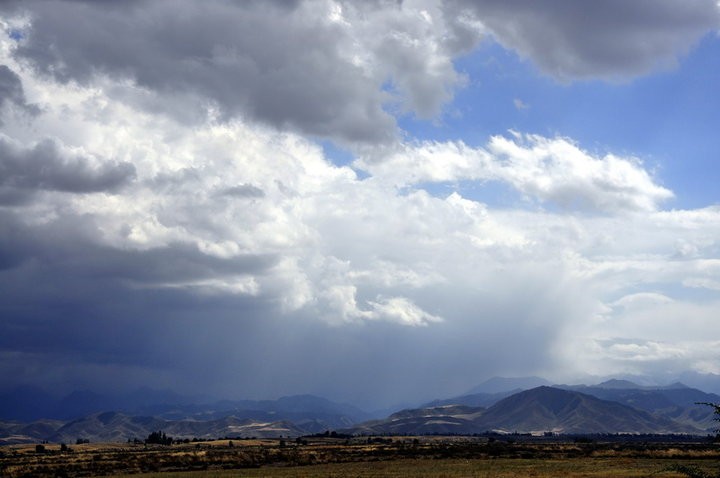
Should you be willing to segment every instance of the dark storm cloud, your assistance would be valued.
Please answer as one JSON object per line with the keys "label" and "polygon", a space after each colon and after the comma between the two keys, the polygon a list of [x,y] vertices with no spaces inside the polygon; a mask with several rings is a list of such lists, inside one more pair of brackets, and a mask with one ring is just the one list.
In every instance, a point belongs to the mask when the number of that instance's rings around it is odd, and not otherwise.
{"label": "dark storm cloud", "polygon": [[242,198],[261,198],[265,196],[264,190],[250,184],[241,184],[236,186],[235,186],[224,189],[218,192],[219,195],[224,196],[228,196]]}
{"label": "dark storm cloud", "polygon": [[[299,314],[290,318],[261,300],[244,297],[207,301],[172,290],[149,294],[113,290],[114,298],[121,303],[111,308],[107,302],[94,304],[66,303],[30,311],[26,317],[16,314],[13,321],[4,323],[0,343],[2,351],[32,353],[45,369],[52,369],[56,376],[69,376],[81,363],[101,365],[96,373],[84,375],[85,382],[98,386],[109,366],[146,367],[171,378],[175,389],[212,391],[225,396],[264,398],[302,392],[317,393],[371,407],[387,405],[408,399],[425,400],[461,393],[492,374],[512,374],[522,370],[535,370],[544,359],[548,333],[533,327],[513,328],[516,317],[508,317],[508,311],[489,307],[482,314],[503,314],[505,320],[500,324],[477,320],[450,322],[441,326],[409,328],[393,323],[353,324],[338,328]],[[142,379],[119,379],[127,388],[143,384]],[[529,312],[518,306],[517,313]]]}
{"label": "dark storm cloud", "polygon": [[25,98],[21,81],[18,75],[5,65],[0,65],[0,106],[10,102],[18,104],[25,104]]}
{"label": "dark storm cloud", "polygon": [[190,93],[212,100],[223,116],[247,116],[275,126],[293,128],[302,132],[354,141],[386,141],[394,134],[394,120],[382,108],[384,99],[376,84],[338,50],[343,33],[320,16],[309,17],[299,14],[294,2],[203,2],[177,1],[173,2],[135,2],[120,10],[93,2],[41,2],[13,4],[15,13],[30,10],[32,28],[15,52],[17,56],[29,61],[38,69],[63,81],[90,82],[96,74],[130,78],[139,85],[165,94]]}
{"label": "dark storm cloud", "polygon": [[[19,107],[23,110],[28,113],[34,114],[38,112],[38,108],[27,103],[24,92],[22,82],[19,76],[6,65],[0,65],[0,109],[9,104],[12,104]],[[3,124],[2,119],[0,119],[0,127]]]}
{"label": "dark storm cloud", "polygon": [[[0,215],[0,341],[0,370],[8,377],[29,377],[47,385],[61,379],[87,388],[107,385],[107,373],[115,374],[115,387],[157,384],[152,377],[164,377],[168,386],[182,390],[202,389],[229,396],[262,398],[301,392],[318,393],[371,406],[384,405],[409,398],[428,399],[460,393],[490,375],[538,368],[547,362],[546,351],[554,338],[555,316],[566,314],[564,302],[543,298],[543,289],[518,291],[523,298],[477,293],[450,284],[425,290],[419,305],[442,314],[448,320],[426,327],[409,328],[399,324],[383,322],[330,325],[314,317],[312,310],[283,314],[274,296],[233,294],[206,295],[184,288],[164,285],[271,273],[276,257],[257,255],[222,260],[181,244],[145,250],[121,250],[97,242],[97,228],[88,217],[67,216],[47,224],[30,226],[8,212]],[[139,368],[150,374],[133,376]]]}
{"label": "dark storm cloud", "polygon": [[653,69],[671,64],[705,34],[720,26],[720,10],[715,0],[693,0],[687,1],[665,0],[609,0],[605,1],[543,0],[534,1],[522,0],[455,0],[448,2],[456,8],[471,9],[503,46],[514,49],[537,64],[544,72],[563,79],[632,76],[649,72]]}
{"label": "dark storm cloud", "polygon": [[[41,226],[27,226],[12,213],[4,212],[0,214],[0,318],[0,355],[31,354],[53,364],[60,376],[79,363],[129,365],[164,368],[176,361],[174,349],[198,338],[206,330],[215,330],[213,311],[231,308],[233,313],[242,315],[250,300],[246,297],[209,297],[183,289],[184,284],[209,278],[218,279],[264,273],[275,262],[272,256],[249,255],[223,260],[207,255],[188,245],[178,244],[146,250],[123,250],[100,244],[95,237],[99,234],[90,218],[68,216]],[[174,334],[172,327],[179,327],[188,334],[179,342],[168,341]],[[192,327],[183,326],[192,315]],[[254,307],[263,306],[260,298]],[[4,362],[3,369],[13,365]]]}
{"label": "dark storm cloud", "polygon": [[135,176],[135,167],[130,162],[106,162],[97,164],[86,157],[64,153],[53,140],[45,140],[30,149],[24,149],[0,137],[0,203],[13,204],[37,190],[48,190],[78,193],[89,193],[115,190],[131,181]]}
{"label": "dark storm cloud", "polygon": [[[275,258],[270,255],[242,255],[231,258],[220,258],[205,254],[192,245],[178,243],[142,250],[114,248],[99,241],[100,232],[90,217],[66,214],[60,219],[42,225],[30,226],[23,224],[14,213],[5,212],[0,215],[0,247],[1,257],[11,257],[15,260],[4,261],[11,267],[24,263],[46,277],[63,277],[83,279],[92,278],[86,285],[92,288],[95,280],[112,281],[124,285],[165,285],[180,284],[210,278],[221,278],[230,276],[262,273],[274,264]],[[28,294],[34,295],[39,292],[37,287],[27,287]]]}

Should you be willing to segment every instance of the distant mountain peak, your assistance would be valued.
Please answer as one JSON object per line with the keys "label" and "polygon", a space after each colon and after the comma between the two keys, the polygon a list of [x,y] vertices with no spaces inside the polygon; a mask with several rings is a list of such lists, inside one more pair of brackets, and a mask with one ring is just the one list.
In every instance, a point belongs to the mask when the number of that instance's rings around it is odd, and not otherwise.
{"label": "distant mountain peak", "polygon": [[639,389],[646,388],[636,383],[632,382],[628,380],[616,379],[610,379],[599,384],[595,386],[599,388],[614,389]]}
{"label": "distant mountain peak", "polygon": [[496,376],[485,381],[467,392],[467,395],[482,393],[499,393],[513,391],[520,391],[542,386],[548,386],[552,384],[545,379],[536,376],[522,377],[500,377]]}
{"label": "distant mountain peak", "polygon": [[680,389],[688,389],[692,388],[688,386],[683,383],[678,381],[679,382],[675,382],[660,388],[669,390]]}

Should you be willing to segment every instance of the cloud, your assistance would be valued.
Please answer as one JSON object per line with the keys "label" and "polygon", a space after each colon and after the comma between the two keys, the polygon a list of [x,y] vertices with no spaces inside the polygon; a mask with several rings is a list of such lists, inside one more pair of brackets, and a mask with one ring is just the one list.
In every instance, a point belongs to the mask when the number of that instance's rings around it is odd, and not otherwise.
{"label": "cloud", "polygon": [[15,72],[6,65],[0,65],[0,127],[4,125],[3,117],[14,112],[27,116],[33,116],[38,114],[39,110],[37,106],[27,102],[24,91],[21,79]]}
{"label": "cloud", "polygon": [[549,139],[537,136],[526,136],[524,144],[501,137],[493,137],[488,147],[491,153],[501,158],[499,176],[525,194],[547,201],[551,201],[564,207],[605,211],[638,210],[655,210],[658,203],[673,197],[673,193],[664,187],[655,184],[648,172],[634,159],[623,158],[610,154],[600,158],[594,157],[564,138]]}
{"label": "cloud", "polygon": [[613,357],[632,362],[675,360],[684,356],[684,350],[680,348],[661,343],[649,341],[642,341],[639,343],[624,341],[617,343],[612,343],[608,345],[608,351]]}
{"label": "cloud", "polygon": [[[430,390],[442,385],[462,392],[467,386],[467,370],[456,369],[458,360],[496,365],[509,373],[545,363],[544,350],[556,332],[557,322],[579,306],[544,296],[546,279],[538,270],[563,276],[562,267],[531,259],[537,252],[530,230],[458,194],[441,199],[419,189],[401,193],[378,176],[362,179],[351,169],[329,163],[319,146],[297,135],[238,121],[196,126],[122,103],[109,92],[63,84],[22,71],[22,80],[43,104],[30,129],[13,120],[4,128],[14,139],[4,138],[15,178],[24,177],[34,200],[4,207],[0,227],[0,282],[2,315],[12,317],[1,325],[2,369],[62,386],[106,384],[105,373],[115,373],[132,383],[132,375],[179,388],[201,380],[210,389],[236,394],[249,389],[266,396],[303,391],[338,393],[345,386],[345,398],[364,396],[374,402],[404,398],[409,392],[432,398]],[[106,183],[113,166],[131,161],[134,173],[107,194],[98,185]],[[517,346],[508,347],[486,337],[512,337]],[[349,377],[373,377],[361,391]],[[66,184],[47,172],[59,171],[75,180]],[[315,359],[319,346],[337,360]],[[519,302],[508,286],[525,289]],[[474,369],[479,379],[488,369]]]}
{"label": "cloud", "polygon": [[[0,213],[0,347],[0,374],[65,387],[154,385],[258,397],[307,392],[375,403],[464,392],[471,383],[497,374],[568,376],[584,371],[659,370],[672,362],[687,369],[706,370],[717,356],[715,283],[720,282],[717,254],[720,235],[720,209],[662,210],[673,194],[636,158],[590,152],[569,138],[507,133],[475,148],[461,141],[434,142],[403,138],[394,121],[405,113],[423,117],[439,114],[463,81],[451,60],[473,48],[480,36],[479,16],[428,0],[409,2],[207,2],[137,2],[99,6],[94,2],[66,2],[60,15],[54,2],[10,3],[22,35],[0,37],[9,107],[4,109],[0,153],[0,188],[5,196]],[[367,143],[351,167],[332,164],[315,136]],[[493,182],[509,187],[517,196],[502,207],[492,204]],[[11,111],[20,101],[37,106],[37,113],[23,118]]]}
{"label": "cloud", "polygon": [[0,135],[0,197],[0,201],[11,203],[16,202],[13,198],[21,199],[32,191],[45,190],[79,193],[112,192],[131,181],[135,175],[135,167],[129,162],[110,162],[65,151],[53,140],[45,139],[28,149],[14,143],[10,138]]}
{"label": "cloud", "polygon": [[627,309],[642,309],[647,307],[651,307],[659,305],[673,303],[672,299],[662,294],[647,292],[630,294],[619,299],[610,305],[620,307]]}
{"label": "cloud", "polygon": [[687,287],[698,288],[710,289],[711,290],[720,291],[720,281],[716,280],[701,278],[689,278],[683,281],[683,285]]}
{"label": "cloud", "polygon": [[425,182],[448,182],[466,180],[499,181],[509,184],[523,196],[556,205],[566,209],[613,213],[624,211],[654,211],[661,202],[674,197],[671,191],[657,184],[638,160],[609,154],[599,157],[591,155],[566,138],[547,138],[536,135],[524,135],[513,133],[512,137],[493,136],[484,148],[471,148],[461,142],[427,143],[407,146],[392,153],[387,157],[370,161],[367,157],[357,161],[357,166],[368,170],[375,176],[400,186]]}
{"label": "cloud", "polygon": [[522,111],[520,110],[525,110],[530,108],[530,105],[527,104],[520,99],[516,97],[513,101],[513,104],[517,110]]}
{"label": "cloud", "polygon": [[25,96],[23,90],[21,81],[18,75],[5,65],[0,65],[0,106],[4,106],[9,103],[13,103],[17,105],[25,105]]}
{"label": "cloud", "polygon": [[[240,121],[192,125],[119,101],[111,91],[65,85],[21,70],[22,80],[43,103],[32,130],[9,121],[7,147],[27,158],[43,143],[56,154],[51,164],[74,165],[74,175],[94,186],[103,168],[131,161],[135,173],[108,194],[88,194],[89,186],[57,191],[57,182],[35,179],[26,185],[35,200],[5,209],[0,259],[3,290],[23,290],[23,294],[4,295],[4,313],[13,310],[2,347],[6,354],[31,353],[36,364],[52,362],[57,377],[74,377],[75,383],[101,383],[102,369],[132,377],[132,370],[156,383],[180,384],[200,375],[210,389],[220,390],[219,384],[236,383],[264,395],[347,390],[346,398],[379,394],[375,401],[427,394],[441,386],[463,393],[469,381],[495,374],[567,370],[567,365],[549,350],[572,350],[579,338],[558,346],[576,318],[591,318],[630,287],[658,291],[657,282],[674,283],[690,268],[700,272],[697,260],[711,255],[719,221],[717,210],[657,211],[626,217],[640,200],[602,209],[603,215],[537,211],[521,201],[515,209],[497,209],[454,192],[446,196],[428,194],[420,183],[466,179],[504,181],[538,200],[552,201],[558,184],[579,182],[574,191],[582,197],[609,196],[596,204],[610,204],[617,191],[602,181],[613,169],[569,140],[518,135],[493,139],[483,148],[471,148],[461,143],[405,144],[397,154],[369,164],[364,180],[351,169],[330,163],[319,146],[298,135]],[[655,185],[639,163],[623,158],[636,179],[630,192],[652,197]],[[695,260],[668,267],[679,237],[696,248]],[[337,360],[330,364],[313,359],[320,344],[334,356],[366,356],[365,361]],[[348,377],[360,377],[371,386],[359,391]],[[603,329],[589,328],[584,336],[602,337]],[[252,370],[238,364],[256,362],[263,356],[262,365]],[[211,363],[226,363],[209,374],[202,371]],[[533,190],[535,180],[548,187],[542,194]],[[636,336],[635,330],[617,331],[620,336]],[[489,364],[469,369],[458,363]],[[638,231],[630,237],[624,232],[630,225]],[[240,393],[240,388],[226,386],[226,393]],[[17,366],[6,362],[4,369],[18,371]]]}
{"label": "cloud", "polygon": [[621,374],[640,375],[653,378],[658,384],[666,384],[688,370],[702,371],[709,370],[717,370],[711,364],[716,364],[719,357],[716,351],[717,341],[709,340],[687,341],[658,341],[635,337],[633,338],[613,338],[584,343],[582,347],[583,353],[579,360],[587,373],[598,376],[606,376],[612,374]]}
{"label": "cloud", "polygon": [[[389,142],[397,135],[395,120],[385,109],[395,104],[422,117],[437,116],[463,78],[453,68],[452,57],[471,49],[479,39],[479,33],[466,16],[446,16],[435,2],[338,2],[323,0],[296,2],[225,2],[214,0],[199,6],[193,2],[134,2],[121,9],[90,2],[64,2],[59,16],[55,2],[8,3],[5,11],[30,18],[21,41],[13,48],[15,57],[64,82],[75,81],[87,86],[101,76],[127,80],[133,85],[176,98],[173,102],[142,101],[176,116],[203,121],[208,115],[223,118],[249,118],[280,128],[350,142]],[[131,98],[143,92],[121,88],[115,94]],[[178,104],[186,104],[185,111],[178,111]],[[79,26],[75,18],[87,19]]]}
{"label": "cloud", "polygon": [[646,0],[627,2],[620,0],[587,3],[570,0],[513,1],[495,0],[470,1],[457,0],[448,3],[453,10],[471,11],[496,40],[507,48],[515,50],[523,57],[532,60],[543,72],[563,80],[599,78],[621,79],[644,74],[656,69],[671,66],[704,35],[720,27],[720,9],[715,0],[695,0],[686,2]]}
{"label": "cloud", "polygon": [[227,187],[218,193],[223,196],[228,196],[242,198],[261,198],[265,196],[263,190],[254,186],[250,184],[239,184],[241,185]]}
{"label": "cloud", "polygon": [[370,301],[369,304],[373,309],[372,317],[383,318],[387,318],[392,321],[396,321],[402,324],[411,325],[426,325],[433,322],[441,322],[442,318],[428,313],[421,309],[411,301],[406,298],[398,297],[384,298],[380,297],[377,302]]}

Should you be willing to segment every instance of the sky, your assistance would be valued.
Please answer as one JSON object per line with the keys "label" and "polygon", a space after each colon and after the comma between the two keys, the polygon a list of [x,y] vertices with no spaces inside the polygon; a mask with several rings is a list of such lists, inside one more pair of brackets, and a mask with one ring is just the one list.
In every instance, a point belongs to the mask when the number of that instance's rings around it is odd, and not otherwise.
{"label": "sky", "polygon": [[664,383],[685,372],[720,374],[720,157],[720,6],[716,0],[653,0],[585,2],[570,0],[422,0],[128,1],[4,1],[0,6],[0,378],[5,388],[25,383],[58,391],[85,389],[117,391],[143,386],[235,398],[269,398],[307,392],[367,406],[453,396],[492,376],[542,376],[565,384],[605,376],[637,376]]}

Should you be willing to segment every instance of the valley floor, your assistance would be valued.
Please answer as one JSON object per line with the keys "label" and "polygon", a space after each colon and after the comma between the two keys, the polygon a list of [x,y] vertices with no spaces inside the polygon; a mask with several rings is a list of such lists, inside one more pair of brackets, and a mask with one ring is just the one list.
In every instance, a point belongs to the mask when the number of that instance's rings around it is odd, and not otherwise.
{"label": "valley floor", "polygon": [[470,437],[364,437],[347,440],[315,438],[304,441],[258,440],[227,440],[167,446],[149,446],[129,444],[93,444],[73,445],[61,453],[59,445],[46,445],[45,452],[37,452],[35,446],[0,447],[0,476],[12,478],[29,477],[76,477],[93,476],[177,478],[212,477],[385,477],[555,477],[673,477],[688,476],[671,470],[678,466],[695,467],[711,475],[720,472],[720,446],[710,443],[564,442],[542,443],[495,441]]}

